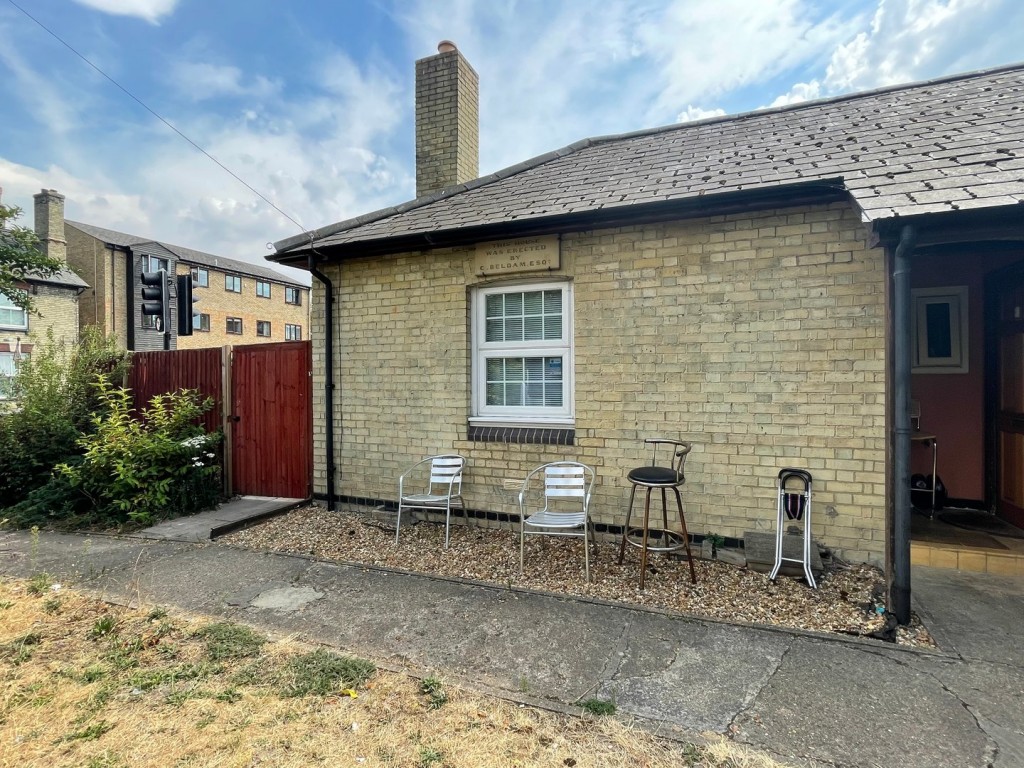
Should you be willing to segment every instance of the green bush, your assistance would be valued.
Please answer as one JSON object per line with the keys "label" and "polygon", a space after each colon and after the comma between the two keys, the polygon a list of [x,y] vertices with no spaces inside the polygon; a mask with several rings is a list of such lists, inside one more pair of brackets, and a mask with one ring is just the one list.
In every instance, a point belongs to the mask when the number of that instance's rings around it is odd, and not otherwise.
{"label": "green bush", "polygon": [[98,523],[106,525],[145,524],[213,507],[220,498],[220,469],[216,462],[216,448],[222,436],[208,433],[196,421],[214,404],[211,399],[202,400],[196,391],[190,390],[155,396],[137,418],[132,413],[132,399],[129,390],[112,386],[105,377],[99,377],[97,386],[99,410],[92,420],[92,429],[78,440],[82,453],[81,462],[66,462],[56,465],[57,477],[88,500],[91,513]]}
{"label": "green bush", "polygon": [[95,383],[100,373],[120,382],[128,370],[129,358],[127,353],[118,349],[115,340],[103,337],[94,327],[83,330],[80,344],[70,348],[55,340],[51,330],[45,343],[36,345],[31,354],[20,361],[10,391],[12,402],[0,417],[0,497],[5,505],[14,505],[49,483],[54,465],[81,453],[78,438],[91,429],[93,415],[101,413],[102,405]]}

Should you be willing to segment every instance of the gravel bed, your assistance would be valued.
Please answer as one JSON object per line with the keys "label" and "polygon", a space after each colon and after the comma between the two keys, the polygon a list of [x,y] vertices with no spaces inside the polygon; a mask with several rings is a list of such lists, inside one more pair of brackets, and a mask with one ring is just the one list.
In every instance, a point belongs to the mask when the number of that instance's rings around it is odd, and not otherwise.
{"label": "gravel bed", "polygon": [[[598,540],[596,553],[591,554],[591,584],[585,582],[582,540],[542,536],[527,537],[524,573],[519,573],[519,532],[452,524],[449,549],[443,549],[444,525],[426,521],[410,525],[404,517],[400,545],[394,546],[394,525],[365,513],[333,512],[314,504],[218,538],[218,542],[249,549],[308,555],[321,559],[397,568],[428,574],[472,579],[509,586],[594,598],[712,618],[827,632],[866,636],[883,628],[884,618],[876,612],[872,594],[878,595],[884,578],[879,570],[866,565],[829,564],[814,591],[801,580],[783,577],[772,583],[765,574],[717,561],[696,559],[697,584],[691,584],[686,560],[658,554],[649,555],[645,590],[638,590],[639,550],[628,546],[623,565],[618,565],[618,542]],[[897,629],[897,644],[935,648],[934,641],[916,618],[909,627]]]}

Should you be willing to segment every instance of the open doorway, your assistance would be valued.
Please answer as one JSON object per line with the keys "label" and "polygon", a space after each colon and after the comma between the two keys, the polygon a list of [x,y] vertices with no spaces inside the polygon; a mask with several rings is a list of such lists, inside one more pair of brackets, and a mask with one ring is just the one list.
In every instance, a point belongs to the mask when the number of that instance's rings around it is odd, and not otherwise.
{"label": "open doorway", "polygon": [[931,508],[931,494],[913,493],[916,510],[912,519],[912,562],[972,570],[1024,573],[1024,307],[1024,245],[979,243],[921,250],[912,263],[912,350],[911,391],[915,435],[935,435],[935,443],[919,439],[912,442],[911,471],[917,482],[942,483],[935,510]]}

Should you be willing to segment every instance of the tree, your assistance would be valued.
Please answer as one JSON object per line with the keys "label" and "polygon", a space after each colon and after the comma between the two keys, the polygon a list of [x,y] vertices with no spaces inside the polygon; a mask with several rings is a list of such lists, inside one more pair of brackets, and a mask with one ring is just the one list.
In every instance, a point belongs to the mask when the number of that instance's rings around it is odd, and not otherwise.
{"label": "tree", "polygon": [[31,311],[35,308],[30,294],[22,286],[27,278],[47,278],[61,271],[65,266],[62,261],[50,257],[40,250],[38,237],[33,231],[22,226],[8,226],[9,222],[15,221],[21,214],[20,208],[0,204],[0,294],[4,295],[20,308]]}

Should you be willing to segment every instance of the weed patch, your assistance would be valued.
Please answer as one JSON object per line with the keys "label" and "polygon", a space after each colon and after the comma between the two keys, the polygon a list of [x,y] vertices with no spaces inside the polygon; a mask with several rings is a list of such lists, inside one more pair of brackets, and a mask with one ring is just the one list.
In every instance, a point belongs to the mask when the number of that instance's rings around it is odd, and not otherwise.
{"label": "weed patch", "polygon": [[197,632],[197,636],[205,640],[207,655],[213,661],[247,658],[257,656],[266,642],[266,638],[245,626],[226,622],[222,622],[206,626]]}
{"label": "weed patch", "polygon": [[429,677],[421,681],[420,688],[421,692],[428,697],[428,709],[440,709],[448,700],[448,695],[441,681],[437,678],[433,677]]}
{"label": "weed patch", "polygon": [[299,697],[309,695],[318,695],[323,696],[345,688],[354,689],[363,684],[377,669],[371,662],[352,657],[342,656],[323,649],[318,649],[312,652],[298,656],[288,662],[283,671],[284,678],[280,690],[282,696],[289,697]]}

